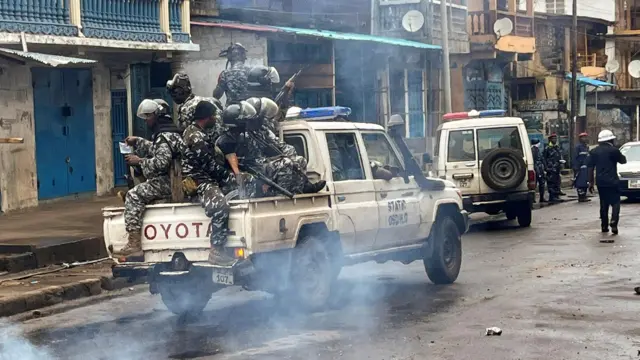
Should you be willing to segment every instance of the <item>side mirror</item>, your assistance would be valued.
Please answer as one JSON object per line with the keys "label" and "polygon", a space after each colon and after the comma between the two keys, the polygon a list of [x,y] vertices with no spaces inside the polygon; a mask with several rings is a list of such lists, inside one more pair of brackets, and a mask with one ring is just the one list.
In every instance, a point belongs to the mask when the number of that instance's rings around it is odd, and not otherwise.
{"label": "side mirror", "polygon": [[430,164],[434,161],[429,153],[423,153],[422,160],[424,165],[425,164]]}

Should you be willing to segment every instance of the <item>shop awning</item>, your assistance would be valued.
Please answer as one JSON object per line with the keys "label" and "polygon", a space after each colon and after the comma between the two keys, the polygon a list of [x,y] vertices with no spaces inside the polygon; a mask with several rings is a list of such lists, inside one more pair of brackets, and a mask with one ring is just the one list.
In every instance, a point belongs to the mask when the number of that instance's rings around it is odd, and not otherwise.
{"label": "shop awning", "polygon": [[[617,85],[603,81],[582,76],[578,75],[577,81],[579,85],[585,86],[602,87],[614,87]],[[566,76],[567,79],[572,79],[572,75],[569,73],[567,73]]]}
{"label": "shop awning", "polygon": [[4,48],[0,48],[0,57],[9,58],[13,60],[25,62],[35,62],[49,66],[55,67],[69,65],[87,65],[96,63],[95,60],[84,59],[80,58],[46,54],[34,52],[28,52]]}
{"label": "shop awning", "polygon": [[357,41],[364,41],[396,46],[407,47],[429,50],[441,50],[441,46],[397,38],[368,35],[369,34],[346,33],[323,30],[294,28],[288,27],[261,25],[245,24],[241,23],[224,21],[208,21],[199,19],[195,22],[192,18],[191,25],[200,26],[216,27],[259,32],[286,33],[303,36],[324,38],[336,40]]}

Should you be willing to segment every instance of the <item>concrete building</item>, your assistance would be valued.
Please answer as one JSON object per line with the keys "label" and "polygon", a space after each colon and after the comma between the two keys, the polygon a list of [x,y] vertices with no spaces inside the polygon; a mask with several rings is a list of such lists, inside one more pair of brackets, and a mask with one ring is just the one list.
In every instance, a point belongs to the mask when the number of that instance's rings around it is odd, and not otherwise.
{"label": "concrete building", "polygon": [[[114,145],[129,134],[140,133],[140,124],[133,116],[133,109],[155,84],[166,80],[171,74],[169,63],[174,56],[183,52],[197,51],[199,47],[190,40],[190,9],[188,0],[160,0],[143,2],[70,0],[66,1],[16,1],[0,3],[0,98],[3,110],[0,116],[0,137],[23,137],[24,144],[2,145],[0,151],[0,211],[12,211],[38,205],[40,201],[85,194],[108,194],[123,177],[125,169],[123,159]],[[139,75],[139,62],[152,69],[169,67],[169,71],[152,79]]]}

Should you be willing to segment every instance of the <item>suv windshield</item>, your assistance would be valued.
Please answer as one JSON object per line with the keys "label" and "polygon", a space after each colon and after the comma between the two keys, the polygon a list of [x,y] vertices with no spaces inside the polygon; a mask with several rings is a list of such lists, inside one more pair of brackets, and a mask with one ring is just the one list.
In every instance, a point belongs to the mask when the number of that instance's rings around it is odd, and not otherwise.
{"label": "suv windshield", "polygon": [[640,161],[640,145],[631,145],[627,146],[623,146],[621,149],[620,147],[620,151],[627,159],[627,161]]}
{"label": "suv windshield", "polygon": [[478,147],[478,160],[483,160],[489,152],[495,149],[502,148],[508,148],[519,151],[523,155],[522,143],[517,126],[511,127],[494,128],[482,129],[477,129]]}

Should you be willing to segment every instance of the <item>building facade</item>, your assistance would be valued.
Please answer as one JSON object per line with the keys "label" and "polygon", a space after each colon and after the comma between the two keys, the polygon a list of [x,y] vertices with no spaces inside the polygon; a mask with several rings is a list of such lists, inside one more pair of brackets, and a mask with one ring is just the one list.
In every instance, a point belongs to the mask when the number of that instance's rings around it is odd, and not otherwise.
{"label": "building facade", "polygon": [[86,194],[106,195],[123,179],[125,168],[122,155],[117,152],[117,144],[135,129],[134,110],[140,98],[136,89],[143,87],[136,78],[136,64],[167,63],[177,54],[198,50],[198,46],[192,43],[190,35],[190,9],[188,0],[161,0],[138,3],[121,0],[90,1],[85,0],[43,1],[36,6],[32,1],[1,2],[0,8],[0,96],[4,110],[0,118],[0,137],[24,137],[24,144],[3,145],[0,150],[0,211],[11,211],[38,205],[42,201]]}

